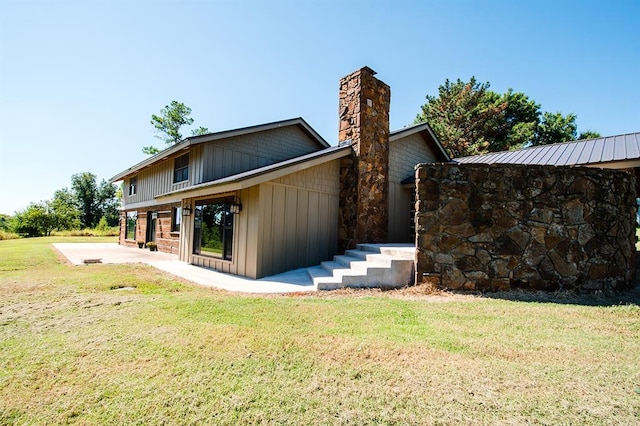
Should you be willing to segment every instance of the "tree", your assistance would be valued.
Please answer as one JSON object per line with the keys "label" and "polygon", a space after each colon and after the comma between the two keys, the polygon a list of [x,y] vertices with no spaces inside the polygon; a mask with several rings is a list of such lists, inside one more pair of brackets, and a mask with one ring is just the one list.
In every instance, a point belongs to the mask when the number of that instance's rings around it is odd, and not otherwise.
{"label": "tree", "polygon": [[116,226],[119,222],[119,212],[118,208],[120,203],[117,192],[118,192],[118,188],[113,184],[103,179],[97,189],[97,194],[96,201],[98,205],[98,210],[102,220],[104,218],[108,226]]}
{"label": "tree", "polygon": [[583,132],[582,132],[578,135],[577,140],[592,139],[601,137],[600,133],[593,131],[588,130]]}
{"label": "tree", "polygon": [[555,113],[545,112],[538,126],[537,132],[532,145],[545,145],[575,140],[577,135],[576,115],[572,114],[564,116],[560,113]]}
{"label": "tree", "polygon": [[55,191],[52,201],[47,202],[50,208],[49,214],[53,215],[52,220],[54,228],[58,230],[65,230],[76,229],[80,227],[80,213],[74,195],[66,188]]}
{"label": "tree", "polygon": [[500,102],[493,92],[489,92],[489,83],[478,83],[473,76],[469,82],[464,82],[459,79],[452,83],[447,79],[444,84],[439,87],[439,96],[427,96],[427,103],[422,106],[422,111],[416,118],[415,123],[427,121],[431,126],[451,155],[455,157],[475,154],[485,151],[500,130],[497,125],[504,122],[504,112],[507,105]]}
{"label": "tree", "polygon": [[576,139],[576,117],[573,113],[565,116],[560,113],[541,113],[540,105],[521,92],[516,92],[511,89],[501,95],[490,90],[490,83],[478,83],[474,76],[467,83],[459,79],[452,83],[447,79],[438,89],[438,96],[426,96],[427,102],[422,107],[414,122],[419,123],[425,121],[429,123],[445,148],[453,158],[457,157],[519,148],[529,146],[561,142]]}
{"label": "tree", "polygon": [[9,231],[10,229],[12,218],[11,216],[4,214],[0,214],[0,231]]}
{"label": "tree", "polygon": [[46,235],[48,236],[55,227],[55,220],[48,201],[43,201],[39,203],[32,203],[24,210],[16,212],[13,221],[13,231],[19,234],[28,236],[29,237],[36,237]]}
{"label": "tree", "polygon": [[[185,125],[193,125],[194,119],[190,117],[192,110],[184,104],[174,100],[169,104],[162,108],[159,115],[152,114],[151,123],[154,127],[156,132],[156,137],[164,141],[166,145],[170,146],[179,143],[183,138],[180,132],[180,128]],[[153,146],[146,146],[142,148],[144,154],[152,155],[160,152],[160,149]],[[197,136],[209,133],[209,129],[201,126],[192,130],[192,136]]]}
{"label": "tree", "polygon": [[75,174],[71,176],[72,184],[72,191],[80,212],[80,221],[82,226],[90,228],[94,227],[98,222],[101,216],[99,208],[98,193],[98,189],[96,185],[96,176],[88,171],[83,173]]}
{"label": "tree", "polygon": [[201,126],[197,128],[192,130],[191,134],[193,135],[191,136],[199,136],[204,135],[210,133],[209,129],[205,127]]}

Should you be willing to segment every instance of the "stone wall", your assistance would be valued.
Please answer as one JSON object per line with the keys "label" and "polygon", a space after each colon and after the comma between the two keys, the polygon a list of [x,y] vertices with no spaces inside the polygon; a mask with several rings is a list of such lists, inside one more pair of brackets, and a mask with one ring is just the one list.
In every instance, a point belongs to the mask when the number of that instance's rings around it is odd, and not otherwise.
{"label": "stone wall", "polygon": [[578,290],[591,291],[627,288],[633,285],[635,262],[635,226],[636,200],[635,177],[619,170],[544,166],[465,164],[423,165],[416,167],[417,202],[416,225],[417,253],[416,282],[429,282],[448,289],[495,291],[517,288],[532,290]]}
{"label": "stone wall", "polygon": [[339,97],[339,142],[350,140],[354,151],[354,156],[341,160],[341,189],[339,221],[339,250],[355,247],[358,242],[386,242],[388,230],[388,191],[390,87],[374,77],[375,72],[367,66],[341,79]]}

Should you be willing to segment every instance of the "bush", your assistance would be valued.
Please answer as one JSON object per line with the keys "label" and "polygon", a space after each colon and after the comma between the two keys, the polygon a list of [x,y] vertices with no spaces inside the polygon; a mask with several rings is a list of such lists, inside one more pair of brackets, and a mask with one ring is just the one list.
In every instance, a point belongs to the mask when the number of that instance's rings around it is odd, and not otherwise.
{"label": "bush", "polygon": [[98,224],[95,229],[98,231],[103,232],[108,231],[110,228],[107,222],[107,220],[105,216],[102,216]]}
{"label": "bush", "polygon": [[80,230],[58,231],[51,232],[53,236],[87,236],[91,237],[106,236],[119,236],[119,227],[115,227],[107,227],[103,230],[96,228],[95,229],[87,228]]}
{"label": "bush", "polygon": [[15,233],[9,232],[2,230],[0,230],[0,240],[1,240],[17,239],[21,237],[19,235]]}

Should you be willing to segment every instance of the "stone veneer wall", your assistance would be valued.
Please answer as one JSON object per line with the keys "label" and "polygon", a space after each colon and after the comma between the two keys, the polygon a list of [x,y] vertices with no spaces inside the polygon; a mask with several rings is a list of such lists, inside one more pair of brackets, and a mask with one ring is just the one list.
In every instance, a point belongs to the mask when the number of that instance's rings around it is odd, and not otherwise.
{"label": "stone veneer wall", "polygon": [[339,95],[339,142],[350,140],[354,151],[354,156],[345,158],[341,162],[341,190],[339,206],[339,251],[351,248],[361,242],[377,243],[387,241],[388,229],[388,192],[390,87],[374,77],[375,72],[366,66],[341,79]]}
{"label": "stone veneer wall", "polygon": [[467,164],[421,164],[416,169],[417,200],[416,229],[417,249],[416,282],[428,282],[451,289],[495,291],[519,288],[534,290],[584,290],[589,291],[627,288],[633,285],[635,269],[635,241],[636,199],[635,178],[626,172],[606,169],[541,166]]}

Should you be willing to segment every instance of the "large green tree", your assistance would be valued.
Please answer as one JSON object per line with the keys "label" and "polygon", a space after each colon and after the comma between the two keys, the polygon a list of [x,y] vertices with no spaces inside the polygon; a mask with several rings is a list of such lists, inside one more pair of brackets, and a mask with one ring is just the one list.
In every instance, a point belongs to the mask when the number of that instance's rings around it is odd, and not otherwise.
{"label": "large green tree", "polygon": [[99,208],[99,204],[97,199],[98,191],[96,183],[96,175],[89,172],[84,172],[72,175],[71,182],[72,191],[76,200],[80,213],[80,220],[83,227],[91,228],[97,224],[101,216]]}
{"label": "large green tree", "polygon": [[[190,117],[192,110],[183,103],[173,100],[170,104],[161,109],[159,115],[152,114],[151,123],[155,129],[156,133],[156,137],[164,141],[167,146],[170,146],[179,143],[183,138],[180,130],[182,126],[193,124],[194,119]],[[153,155],[161,151],[159,148],[152,146],[146,146],[142,149],[145,154]],[[209,132],[207,128],[202,126],[192,130],[192,135],[196,136],[205,134]]]}
{"label": "large green tree", "polygon": [[50,212],[53,216],[53,225],[58,230],[65,230],[76,229],[80,227],[80,212],[74,195],[66,188],[55,191],[52,201],[47,202],[50,207]]}
{"label": "large green tree", "polygon": [[[439,86],[437,96],[426,95],[427,100],[414,122],[428,122],[444,146],[452,157],[457,157],[567,141],[577,139],[576,115],[572,114],[541,112],[540,105],[521,92],[516,92],[510,89],[502,95],[490,90],[490,83],[479,83],[474,76],[467,82],[457,79],[454,83],[447,79],[443,85]],[[589,135],[597,133],[589,131]]]}
{"label": "large green tree", "polygon": [[119,211],[120,199],[118,195],[118,187],[115,185],[105,180],[102,180],[97,189],[97,199],[98,209],[102,218],[104,218],[108,226],[116,226],[119,222]]}
{"label": "large green tree", "polygon": [[94,228],[103,216],[104,216],[109,226],[113,226],[117,225],[119,216],[118,209],[119,202],[117,198],[117,187],[113,184],[104,180],[102,180],[98,186],[95,175],[89,172],[84,172],[72,175],[72,193],[76,203],[80,212],[80,222],[83,227]]}

